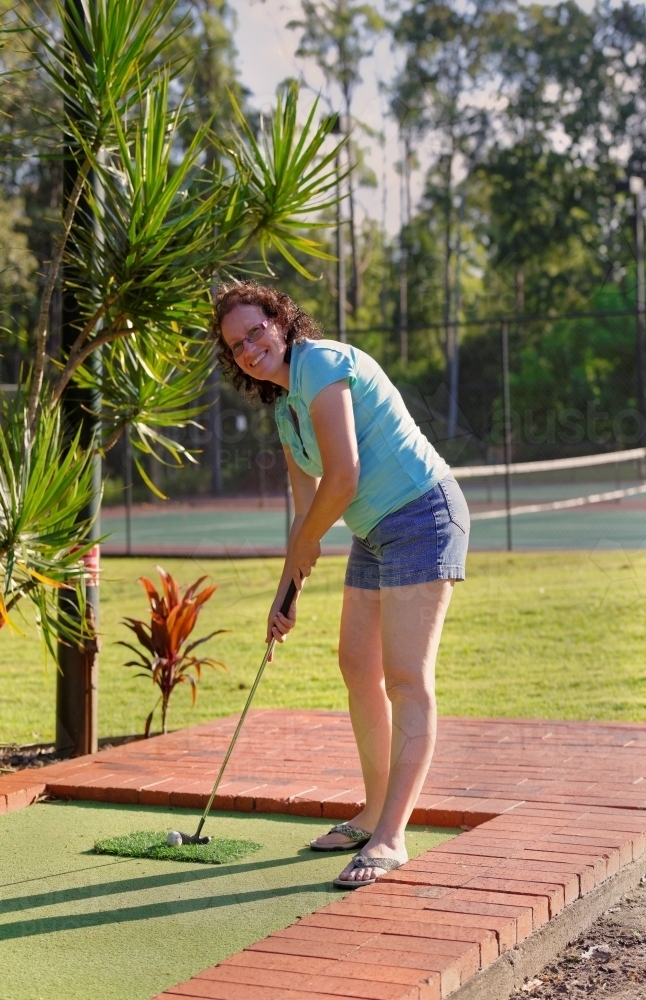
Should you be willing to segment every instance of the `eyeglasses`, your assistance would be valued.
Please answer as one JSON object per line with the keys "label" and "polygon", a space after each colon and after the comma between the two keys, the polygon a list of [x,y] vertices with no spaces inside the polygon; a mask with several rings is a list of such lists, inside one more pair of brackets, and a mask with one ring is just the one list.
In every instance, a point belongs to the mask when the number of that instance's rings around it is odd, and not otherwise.
{"label": "eyeglasses", "polygon": [[249,330],[243,339],[230,346],[231,352],[234,358],[240,357],[244,349],[244,340],[251,344],[255,343],[261,336],[264,332],[269,324],[269,320],[264,320],[258,325]]}

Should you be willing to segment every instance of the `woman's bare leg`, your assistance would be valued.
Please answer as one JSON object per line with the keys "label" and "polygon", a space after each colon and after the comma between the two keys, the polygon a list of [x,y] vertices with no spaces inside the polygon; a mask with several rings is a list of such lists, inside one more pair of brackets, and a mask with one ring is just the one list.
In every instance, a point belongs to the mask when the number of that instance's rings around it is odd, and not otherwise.
{"label": "woman's bare leg", "polygon": [[[407,860],[404,836],[405,827],[424,783],[433,754],[436,731],[436,712],[434,688],[435,662],[445,616],[449,605],[454,581],[436,581],[429,583],[381,590],[381,624],[382,658],[387,696],[392,706],[392,735],[387,786],[383,806],[369,842],[360,852],[366,856],[394,858],[400,861]],[[347,873],[348,879],[360,881],[377,877],[384,872],[378,868],[366,868]]]}
{"label": "woman's bare leg", "polygon": [[[373,831],[381,814],[387,791],[391,746],[391,703],[387,695],[382,664],[382,646],[380,622],[381,606],[380,591],[346,587],[344,593],[339,652],[340,667],[348,691],[349,711],[360,758],[366,794],[366,806],[349,823],[367,831]],[[340,834],[327,834],[316,839],[322,845],[344,845],[349,843],[349,839]]]}

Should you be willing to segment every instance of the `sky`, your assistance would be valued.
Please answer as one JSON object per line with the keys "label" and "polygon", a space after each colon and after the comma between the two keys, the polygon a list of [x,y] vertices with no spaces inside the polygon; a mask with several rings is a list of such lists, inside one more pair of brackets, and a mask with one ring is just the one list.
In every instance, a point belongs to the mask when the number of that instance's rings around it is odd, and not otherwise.
{"label": "sky", "polygon": [[[287,23],[301,15],[300,0],[230,0],[237,17],[235,41],[238,52],[238,66],[242,82],[251,92],[251,103],[260,110],[269,110],[274,102],[277,85],[287,77],[304,78],[311,89],[325,91],[324,81],[311,60],[305,60],[295,57],[301,32],[286,28]],[[361,136],[361,145],[368,150],[367,161],[377,178],[377,189],[361,188],[357,194],[358,210],[385,225],[388,233],[395,236],[400,226],[400,181],[396,166],[401,155],[395,122],[387,116],[388,98],[387,88],[397,73],[397,57],[387,36],[376,44],[373,55],[362,63],[360,72],[364,81],[357,88],[353,103],[355,117],[385,137],[385,142]],[[419,150],[422,169],[412,172],[411,191],[413,208],[421,195],[424,176],[424,150]],[[580,0],[580,4],[586,11],[592,7],[594,0]],[[303,104],[306,108],[313,97],[303,92]]]}

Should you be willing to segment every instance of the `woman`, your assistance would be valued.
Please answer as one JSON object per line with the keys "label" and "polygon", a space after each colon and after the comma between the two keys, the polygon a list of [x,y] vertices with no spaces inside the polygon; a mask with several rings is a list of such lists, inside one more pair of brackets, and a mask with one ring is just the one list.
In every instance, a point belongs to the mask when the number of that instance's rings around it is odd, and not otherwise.
{"label": "woman", "polygon": [[417,428],[397,390],[372,358],[352,346],[324,339],[315,323],[283,292],[252,282],[223,285],[216,294],[213,327],[221,368],[239,390],[275,406],[276,422],[285,453],[296,508],[283,572],[268,620],[267,642],[273,636],[281,643],[295,624],[295,606],[285,618],[278,610],[291,579],[300,587],[319,559],[321,538],[342,515],[354,534],[346,573],[339,650],[340,668],[348,691],[350,715],[360,757],[366,793],[365,807],[348,823],[340,824],[311,842],[312,850],[361,850],[333,883],[347,889],[370,883],[407,860],[404,831],[427,774],[433,752],[436,729],[434,666],[442,629],[455,581],[464,579],[469,523],[467,504],[446,463]]}

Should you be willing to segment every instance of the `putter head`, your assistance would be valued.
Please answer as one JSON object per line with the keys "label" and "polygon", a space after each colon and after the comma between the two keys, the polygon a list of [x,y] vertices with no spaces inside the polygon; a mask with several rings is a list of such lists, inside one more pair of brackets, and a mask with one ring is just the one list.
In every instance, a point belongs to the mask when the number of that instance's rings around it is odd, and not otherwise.
{"label": "putter head", "polygon": [[212,837],[208,836],[201,837],[196,835],[190,835],[183,832],[180,832],[182,840],[182,845],[195,844],[204,845],[210,843]]}

